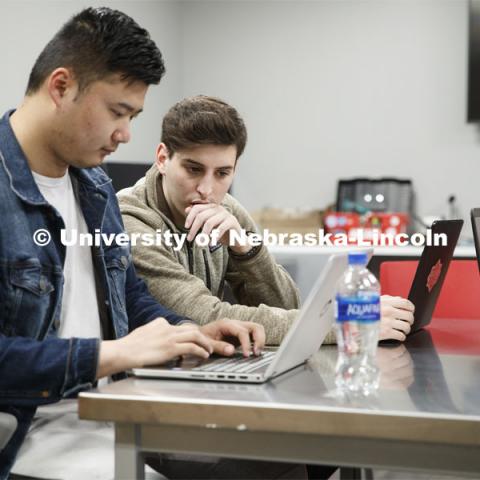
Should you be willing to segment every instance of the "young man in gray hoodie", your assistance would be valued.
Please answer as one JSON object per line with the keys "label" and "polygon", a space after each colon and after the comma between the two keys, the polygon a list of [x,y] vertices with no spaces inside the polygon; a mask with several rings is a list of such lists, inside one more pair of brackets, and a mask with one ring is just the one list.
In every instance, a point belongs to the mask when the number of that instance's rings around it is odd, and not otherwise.
{"label": "young man in gray hoodie", "polygon": [[[225,317],[259,323],[265,327],[267,344],[279,344],[298,313],[299,303],[298,290],[288,274],[275,260],[264,245],[252,246],[230,241],[230,233],[256,232],[255,223],[240,203],[227,193],[232,183],[238,159],[244,151],[247,135],[243,120],[235,109],[218,98],[197,96],[182,100],[172,107],[163,119],[161,144],[157,147],[155,164],[135,186],[118,192],[119,202],[125,226],[130,235],[155,235],[160,231],[160,241],[151,246],[139,241],[132,245],[133,257],[137,271],[146,282],[152,295],[164,305],[203,324]],[[392,338],[403,341],[413,321],[413,305],[408,300],[397,297],[383,296],[380,339]],[[219,240],[217,244],[200,246],[196,240],[198,234],[210,234],[213,232]],[[227,282],[239,303],[234,305],[222,300]],[[324,342],[335,343],[335,336],[331,331]]]}

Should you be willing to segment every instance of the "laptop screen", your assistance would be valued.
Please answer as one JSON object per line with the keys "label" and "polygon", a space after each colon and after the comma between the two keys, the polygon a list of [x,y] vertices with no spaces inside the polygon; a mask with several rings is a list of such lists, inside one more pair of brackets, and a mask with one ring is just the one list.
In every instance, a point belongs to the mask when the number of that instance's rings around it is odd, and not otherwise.
{"label": "laptop screen", "polygon": [[480,208],[475,208],[471,210],[471,218],[473,233],[474,240],[476,253],[479,270],[480,272]]}

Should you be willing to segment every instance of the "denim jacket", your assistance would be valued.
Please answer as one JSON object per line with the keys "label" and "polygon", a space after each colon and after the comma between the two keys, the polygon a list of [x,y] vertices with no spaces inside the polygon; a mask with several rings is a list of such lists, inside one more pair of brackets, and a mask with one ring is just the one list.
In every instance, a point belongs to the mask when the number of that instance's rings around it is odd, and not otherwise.
{"label": "denim jacket", "polygon": [[[59,329],[63,286],[64,282],[63,271],[66,249],[60,242],[60,230],[65,227],[61,216],[44,198],[37,187],[26,159],[10,125],[11,110],[0,119],[0,411],[12,413],[18,419],[18,427],[11,440],[0,453],[0,479],[6,478],[19,448],[27,432],[37,406],[58,401],[90,387],[95,382],[100,342],[99,338],[58,338],[55,333]],[[107,315],[112,338],[124,337],[129,331],[158,317],[164,317],[173,325],[185,320],[158,304],[150,295],[144,282],[136,276],[129,247],[102,245],[92,250],[95,270],[99,305]],[[109,234],[122,233],[124,229],[115,194],[110,181],[101,168],[81,169],[70,167],[69,172],[90,233],[99,232]],[[37,246],[32,235],[39,229],[46,229],[52,236],[47,246]]]}

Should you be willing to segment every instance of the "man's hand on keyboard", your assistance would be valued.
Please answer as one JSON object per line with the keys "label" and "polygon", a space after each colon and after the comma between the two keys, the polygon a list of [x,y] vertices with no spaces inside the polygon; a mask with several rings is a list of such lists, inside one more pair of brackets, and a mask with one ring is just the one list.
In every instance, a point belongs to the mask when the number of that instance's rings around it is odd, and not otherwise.
{"label": "man's hand on keyboard", "polygon": [[228,319],[221,319],[205,325],[199,328],[203,334],[212,339],[212,345],[215,353],[226,356],[231,356],[235,351],[235,346],[227,340],[233,340],[240,344],[244,357],[252,356],[252,340],[253,342],[253,355],[260,355],[265,344],[265,332],[263,326],[255,323]]}

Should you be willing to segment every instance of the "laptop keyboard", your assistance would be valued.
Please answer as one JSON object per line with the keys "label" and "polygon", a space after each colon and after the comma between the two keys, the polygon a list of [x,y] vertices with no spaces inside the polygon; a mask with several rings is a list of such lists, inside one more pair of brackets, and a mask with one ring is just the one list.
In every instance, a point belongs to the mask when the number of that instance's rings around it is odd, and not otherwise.
{"label": "laptop keyboard", "polygon": [[213,359],[202,365],[194,368],[192,370],[206,372],[221,372],[244,373],[249,373],[254,371],[260,367],[263,367],[271,363],[276,353],[275,351],[268,351],[259,356],[251,356],[247,358],[240,354],[233,357],[224,357]]}

